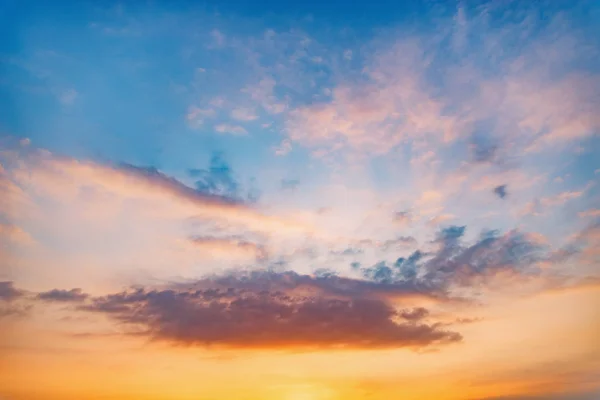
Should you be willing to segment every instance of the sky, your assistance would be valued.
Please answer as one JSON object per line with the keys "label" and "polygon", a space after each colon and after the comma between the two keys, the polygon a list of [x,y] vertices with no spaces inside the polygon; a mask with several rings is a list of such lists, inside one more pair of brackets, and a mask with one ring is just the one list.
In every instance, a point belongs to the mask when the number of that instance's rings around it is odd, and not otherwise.
{"label": "sky", "polygon": [[349,400],[426,399],[459,400],[592,400],[600,397],[600,5],[595,1],[241,1],[0,1],[0,400],[128,400]]}

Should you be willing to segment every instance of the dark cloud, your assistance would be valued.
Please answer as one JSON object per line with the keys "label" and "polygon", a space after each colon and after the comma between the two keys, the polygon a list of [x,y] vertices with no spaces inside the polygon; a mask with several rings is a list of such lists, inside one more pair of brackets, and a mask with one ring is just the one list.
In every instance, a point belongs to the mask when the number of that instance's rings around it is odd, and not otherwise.
{"label": "dark cloud", "polygon": [[382,261],[368,268],[360,269],[365,278],[379,283],[396,284],[401,283],[406,284],[410,283],[414,287],[427,287],[431,292],[446,293],[454,286],[468,286],[475,278],[485,278],[501,271],[511,271],[521,274],[534,273],[533,265],[537,261],[543,260],[546,255],[542,253],[542,246],[525,234],[517,231],[512,231],[502,235],[495,231],[485,232],[472,244],[463,243],[466,226],[451,226],[439,231],[433,243],[438,246],[436,251],[427,253],[419,251],[413,252],[408,258],[400,257],[392,264]]}
{"label": "dark cloud", "polygon": [[499,198],[504,199],[507,195],[508,194],[506,188],[507,190],[507,186],[506,184],[495,187],[493,190],[494,194],[498,196]]}
{"label": "dark cloud", "polygon": [[9,281],[0,281],[0,300],[5,301],[12,301],[20,297],[24,294],[21,290],[16,289],[13,282]]}
{"label": "dark cloud", "polygon": [[240,183],[235,179],[232,168],[226,161],[221,152],[215,152],[211,157],[208,169],[191,169],[189,172],[192,177],[197,179],[195,185],[197,191],[204,194],[226,198],[236,202],[251,201],[255,201],[258,196],[257,190],[252,189],[245,193]]}
{"label": "dark cloud", "polygon": [[424,256],[426,254],[416,249],[408,258],[401,257],[396,260],[393,265],[395,269],[397,269],[400,278],[406,280],[412,280],[416,278],[417,274],[418,263]]}
{"label": "dark cloud", "polygon": [[411,310],[405,310],[400,313],[401,317],[405,319],[411,321],[417,321],[422,319],[428,316],[430,312],[426,309],[422,307],[418,307]]}
{"label": "dark cloud", "polygon": [[389,267],[388,267],[384,261],[381,261],[369,268],[363,270],[363,276],[376,282],[383,283],[392,283],[397,280],[393,270]]}
{"label": "dark cloud", "polygon": [[81,302],[85,300],[88,296],[87,294],[83,293],[81,289],[75,288],[76,289],[66,290],[55,289],[48,291],[39,293],[37,296],[38,299],[46,301],[63,302]]}
{"label": "dark cloud", "polygon": [[[291,273],[264,272],[234,275],[198,282],[192,286],[155,290],[138,289],[94,298],[80,309],[106,314],[123,323],[139,329],[152,338],[187,345],[211,345],[238,348],[378,348],[419,347],[461,341],[460,334],[440,329],[436,324],[430,325],[419,322],[424,311],[398,312],[383,296],[361,296],[357,287],[367,283],[328,275],[318,277]],[[364,294],[374,294],[377,284],[369,290],[363,290]]]}
{"label": "dark cloud", "polygon": [[2,281],[0,284],[0,318],[12,316],[18,316],[25,315],[29,309],[28,305],[19,304],[19,300],[25,296],[25,292],[14,287],[13,281]]}
{"label": "dark cloud", "polygon": [[153,167],[142,167],[129,164],[121,164],[117,169],[122,173],[133,176],[138,179],[145,180],[150,184],[160,187],[167,191],[172,193],[177,196],[188,200],[194,203],[200,203],[203,205],[228,206],[234,207],[242,203],[237,199],[218,194],[192,188],[175,179],[164,174]]}
{"label": "dark cloud", "polygon": [[[453,290],[472,285],[500,271],[510,271],[523,275],[537,272],[533,266],[541,258],[540,245],[527,235],[514,230],[502,235],[495,231],[484,232],[472,243],[464,243],[466,226],[450,226],[439,231],[432,243],[434,250],[428,252],[416,251],[391,263],[382,261],[366,269],[353,262],[353,271],[362,273],[362,279],[339,276],[332,270],[320,269],[310,276],[290,271],[266,270],[240,271],[206,277],[196,281],[169,285],[159,288],[139,288],[97,297],[87,296],[79,290],[55,290],[38,294],[38,300],[79,301],[76,309],[107,315],[128,327],[127,331],[176,344],[193,345],[212,345],[237,348],[311,348],[334,347],[361,348],[396,347],[419,347],[460,341],[460,334],[442,329],[449,324],[432,321],[426,308],[396,309],[396,305],[405,307],[415,297],[444,302],[456,300]],[[20,294],[8,281],[0,285],[0,297],[15,298]],[[582,233],[582,242],[596,231]]]}
{"label": "dark cloud", "polygon": [[391,280],[386,282],[382,280],[376,280],[369,277],[365,279],[357,279],[339,276],[332,273],[323,276],[303,275],[292,271],[278,272],[267,270],[257,270],[249,272],[237,272],[222,276],[217,276],[197,282],[195,287],[213,287],[228,288],[232,287],[253,292],[268,291],[281,291],[289,294],[294,293],[309,294],[313,296],[334,296],[349,299],[358,297],[379,298],[385,298],[389,297],[400,298],[420,297],[439,300],[447,298],[447,293],[437,288],[432,287],[421,281],[413,280]]}
{"label": "dark cloud", "polygon": [[469,285],[474,278],[493,275],[500,271],[512,271],[518,273],[528,273],[527,269],[542,258],[542,247],[523,233],[514,230],[502,235],[495,231],[485,232],[474,244],[468,245],[463,244],[461,240],[464,233],[465,227],[453,227],[445,231],[439,239],[440,249],[433,258],[426,262],[424,268],[426,272],[423,278],[433,283],[440,282],[450,282],[465,286]]}
{"label": "dark cloud", "polygon": [[460,238],[464,235],[467,226],[449,226],[451,227],[444,228],[438,233],[436,241],[447,242],[454,241]]}

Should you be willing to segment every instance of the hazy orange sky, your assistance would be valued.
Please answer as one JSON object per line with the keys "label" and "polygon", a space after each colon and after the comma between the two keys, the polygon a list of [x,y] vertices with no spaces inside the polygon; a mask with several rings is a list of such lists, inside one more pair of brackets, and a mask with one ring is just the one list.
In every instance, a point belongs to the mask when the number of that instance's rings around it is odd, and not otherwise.
{"label": "hazy orange sky", "polygon": [[0,217],[0,400],[204,400],[521,399],[584,400],[600,399],[600,6],[595,1],[431,1],[291,2],[272,1],[73,2],[7,1],[0,4]]}

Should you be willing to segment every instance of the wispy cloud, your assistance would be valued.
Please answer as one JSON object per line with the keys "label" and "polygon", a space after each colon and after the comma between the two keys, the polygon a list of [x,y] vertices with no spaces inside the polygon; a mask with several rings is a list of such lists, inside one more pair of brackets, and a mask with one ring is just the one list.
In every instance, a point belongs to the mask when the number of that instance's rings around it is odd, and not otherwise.
{"label": "wispy cloud", "polygon": [[257,119],[258,117],[254,112],[252,109],[244,108],[237,108],[231,111],[231,117],[236,120],[243,121],[252,121]]}
{"label": "wispy cloud", "polygon": [[73,105],[78,97],[78,95],[79,95],[77,91],[73,89],[69,89],[62,91],[58,96],[59,100],[63,105],[68,106]]}
{"label": "wispy cloud", "polygon": [[215,126],[215,131],[216,131],[220,133],[226,133],[234,135],[245,135],[248,133],[246,129],[241,126],[237,125],[225,124],[220,124]]}
{"label": "wispy cloud", "polygon": [[192,127],[197,128],[203,125],[205,120],[208,118],[215,116],[215,111],[212,109],[204,109],[193,106],[188,109],[187,115],[186,113],[186,118],[188,122]]}

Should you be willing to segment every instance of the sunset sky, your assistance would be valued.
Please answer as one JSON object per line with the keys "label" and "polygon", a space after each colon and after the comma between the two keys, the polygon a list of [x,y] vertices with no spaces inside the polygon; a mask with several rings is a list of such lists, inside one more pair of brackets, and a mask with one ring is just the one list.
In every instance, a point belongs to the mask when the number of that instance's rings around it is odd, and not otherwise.
{"label": "sunset sky", "polygon": [[591,400],[600,398],[600,5],[599,1],[391,1],[92,1],[36,1],[0,0],[0,400],[431,400]]}

